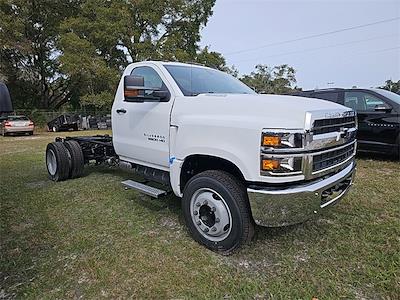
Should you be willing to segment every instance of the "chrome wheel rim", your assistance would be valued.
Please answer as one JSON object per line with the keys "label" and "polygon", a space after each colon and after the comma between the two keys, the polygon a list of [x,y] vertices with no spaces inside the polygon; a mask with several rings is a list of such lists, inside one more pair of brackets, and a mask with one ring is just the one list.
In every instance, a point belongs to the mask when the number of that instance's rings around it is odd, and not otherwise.
{"label": "chrome wheel rim", "polygon": [[57,166],[56,158],[55,154],[53,150],[49,150],[46,155],[47,168],[50,175],[54,176],[56,174]]}
{"label": "chrome wheel rim", "polygon": [[207,239],[215,242],[224,240],[231,232],[232,224],[232,219],[230,210],[224,199],[214,190],[207,188],[201,188],[195,192],[191,198],[190,209],[191,217],[194,225],[201,235]]}

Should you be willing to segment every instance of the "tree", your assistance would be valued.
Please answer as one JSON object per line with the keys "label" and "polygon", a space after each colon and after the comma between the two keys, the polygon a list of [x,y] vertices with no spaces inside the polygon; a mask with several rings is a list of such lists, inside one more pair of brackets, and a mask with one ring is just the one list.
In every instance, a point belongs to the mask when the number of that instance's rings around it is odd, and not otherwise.
{"label": "tree", "polygon": [[59,69],[58,51],[55,46],[59,35],[58,30],[60,23],[70,15],[75,13],[77,1],[49,0],[0,0],[0,73],[9,86],[16,107],[36,107],[40,108],[57,107],[68,101],[69,86],[68,81],[64,79]]}
{"label": "tree", "polygon": [[149,59],[209,63],[214,64],[222,70],[225,66],[225,61],[221,54],[204,49],[199,49],[200,31],[206,24],[216,0],[67,0],[0,0],[0,77],[4,79],[10,88],[16,107],[57,108],[67,103],[76,106],[81,104],[105,107],[110,106],[120,74],[128,63]]}
{"label": "tree", "polygon": [[285,64],[284,65],[276,66],[271,68],[265,65],[257,65],[256,70],[252,72],[248,75],[244,75],[241,79],[244,83],[256,90],[258,93],[281,94],[288,93],[294,89],[293,85],[296,83],[295,73],[295,69]]}
{"label": "tree", "polygon": [[151,59],[208,63],[214,64],[219,68],[224,68],[225,60],[219,53],[211,52],[207,48],[200,50],[198,44],[200,37],[200,29],[206,25],[208,19],[211,15],[215,0],[133,0],[129,1],[121,0],[108,1],[104,0],[87,0],[82,3],[78,14],[70,17],[62,22],[61,26],[62,32],[59,44],[62,54],[60,58],[62,65],[62,70],[79,91],[82,104],[90,104],[100,107],[110,106],[119,75],[127,63]]}
{"label": "tree", "polygon": [[400,94],[400,80],[396,81],[388,80],[385,83],[385,85],[380,87],[381,88],[395,93]]}

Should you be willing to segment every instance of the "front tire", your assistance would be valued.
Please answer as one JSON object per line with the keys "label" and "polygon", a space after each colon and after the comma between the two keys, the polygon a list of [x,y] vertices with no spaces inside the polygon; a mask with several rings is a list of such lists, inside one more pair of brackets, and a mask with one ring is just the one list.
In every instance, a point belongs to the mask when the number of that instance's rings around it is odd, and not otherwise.
{"label": "front tire", "polygon": [[249,204],[245,186],[233,176],[227,172],[216,170],[209,170],[196,175],[189,181],[185,187],[182,203],[185,220],[190,233],[195,240],[201,244],[214,251],[228,256],[242,245],[250,241],[254,234],[254,223],[251,216]]}

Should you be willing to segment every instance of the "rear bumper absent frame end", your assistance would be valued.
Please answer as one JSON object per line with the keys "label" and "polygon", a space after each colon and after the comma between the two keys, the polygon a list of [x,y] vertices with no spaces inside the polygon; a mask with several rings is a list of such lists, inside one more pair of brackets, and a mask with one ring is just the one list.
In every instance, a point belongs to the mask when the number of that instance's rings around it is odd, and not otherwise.
{"label": "rear bumper absent frame end", "polygon": [[331,176],[322,178],[305,184],[298,185],[294,185],[288,188],[282,188],[259,186],[250,186],[247,190],[253,218],[256,224],[263,226],[273,227],[284,226],[303,222],[324,209],[337,203],[348,191],[353,182],[356,168],[356,164],[353,160],[347,167]]}

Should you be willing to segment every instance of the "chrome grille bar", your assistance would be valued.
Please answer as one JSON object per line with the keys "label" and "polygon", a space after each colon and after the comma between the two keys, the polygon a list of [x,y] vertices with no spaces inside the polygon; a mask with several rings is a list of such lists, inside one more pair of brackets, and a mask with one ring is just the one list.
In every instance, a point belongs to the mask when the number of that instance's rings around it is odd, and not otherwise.
{"label": "chrome grille bar", "polygon": [[346,117],[327,119],[318,119],[314,121],[314,125],[312,129],[313,134],[322,134],[331,132],[340,131],[341,128],[351,128],[356,127],[356,117],[354,116],[348,116],[350,117]]}
{"label": "chrome grille bar", "polygon": [[343,162],[354,154],[354,144],[351,144],[344,148],[340,149],[335,149],[329,152],[327,152],[313,156],[313,172],[314,172],[326,169],[339,164]]}

